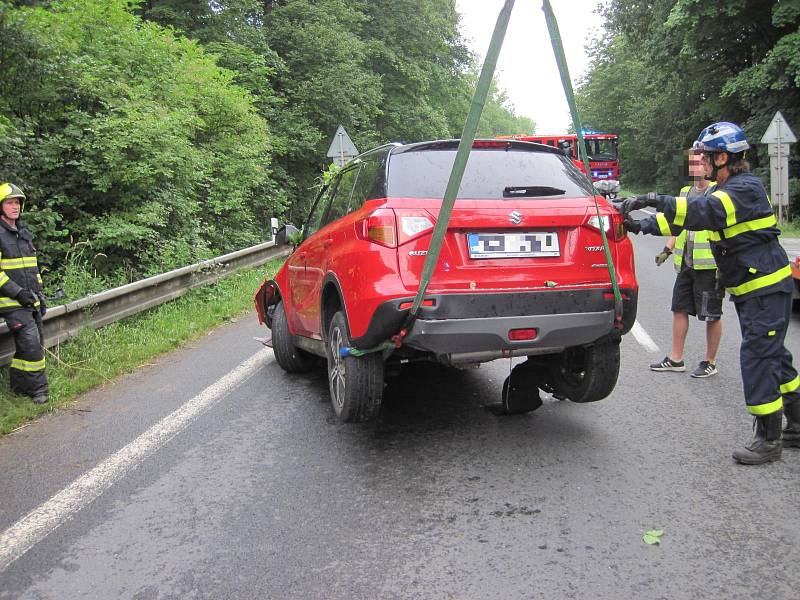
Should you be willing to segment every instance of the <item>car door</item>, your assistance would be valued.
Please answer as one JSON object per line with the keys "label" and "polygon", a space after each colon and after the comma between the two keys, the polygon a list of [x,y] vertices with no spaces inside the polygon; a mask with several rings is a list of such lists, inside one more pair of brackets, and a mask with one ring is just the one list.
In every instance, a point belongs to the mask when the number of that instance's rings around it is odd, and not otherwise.
{"label": "car door", "polygon": [[322,284],[327,270],[328,255],[334,242],[333,233],[335,221],[349,212],[352,192],[357,180],[360,167],[359,162],[345,168],[337,178],[321,219],[319,230],[311,234],[298,249],[298,261],[302,263],[302,276],[298,270],[303,285],[292,286],[292,298],[298,323],[298,331],[314,339],[322,339],[320,320]]}
{"label": "car door", "polygon": [[291,310],[287,310],[287,318],[291,325],[292,331],[308,337],[309,333],[299,315],[309,310],[306,304],[312,301],[311,291],[313,287],[314,278],[308,274],[307,263],[308,245],[314,241],[310,239],[321,228],[322,220],[328,209],[336,188],[337,181],[335,179],[328,187],[322,190],[316,199],[303,226],[303,235],[304,239],[297,249],[287,258],[287,269],[289,284],[288,292],[291,303]]}

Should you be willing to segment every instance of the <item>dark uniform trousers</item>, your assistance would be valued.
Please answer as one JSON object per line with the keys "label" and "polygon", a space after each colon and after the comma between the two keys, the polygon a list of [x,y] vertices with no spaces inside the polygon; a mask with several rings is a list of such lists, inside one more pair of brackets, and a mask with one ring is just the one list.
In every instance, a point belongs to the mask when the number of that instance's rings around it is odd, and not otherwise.
{"label": "dark uniform trousers", "polygon": [[42,319],[37,308],[22,308],[3,315],[9,329],[14,335],[16,350],[9,370],[11,390],[17,393],[33,397],[48,394],[48,384],[45,372],[45,360],[43,344],[43,330]]}
{"label": "dark uniform trousers", "polygon": [[774,412],[773,408],[783,397],[783,404],[790,404],[799,400],[800,379],[792,364],[792,356],[785,346],[785,339],[792,314],[792,294],[779,292],[751,298],[734,303],[738,314],[742,340],[740,351],[740,360],[744,394],[749,411],[753,414],[762,414],[762,407],[769,407],[764,413]]}

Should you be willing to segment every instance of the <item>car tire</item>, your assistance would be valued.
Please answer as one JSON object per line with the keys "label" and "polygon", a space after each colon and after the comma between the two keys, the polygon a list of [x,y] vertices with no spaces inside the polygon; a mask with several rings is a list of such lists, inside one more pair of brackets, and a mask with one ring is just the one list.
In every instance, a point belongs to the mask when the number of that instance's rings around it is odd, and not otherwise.
{"label": "car tire", "polygon": [[276,361],[283,370],[290,373],[308,372],[313,366],[313,356],[294,345],[288,324],[283,302],[281,301],[276,305],[272,318],[272,344]]}
{"label": "car tire", "polygon": [[620,363],[620,342],[616,339],[600,341],[588,346],[568,349],[559,355],[550,365],[551,384],[555,392],[574,402],[581,403],[598,401],[606,397],[613,391],[618,378]]}
{"label": "car tire", "polygon": [[372,353],[361,356],[341,356],[340,349],[351,346],[346,318],[343,312],[339,311],[335,314],[330,323],[326,339],[326,351],[328,363],[328,380],[333,409],[340,422],[360,422],[369,420],[377,416],[381,405],[384,383],[384,362],[381,353]]}

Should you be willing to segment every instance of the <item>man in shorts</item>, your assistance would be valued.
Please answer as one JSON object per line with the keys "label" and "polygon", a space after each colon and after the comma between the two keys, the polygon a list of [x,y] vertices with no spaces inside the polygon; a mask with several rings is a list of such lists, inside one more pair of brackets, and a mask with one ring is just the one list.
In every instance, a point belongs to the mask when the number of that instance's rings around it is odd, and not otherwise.
{"label": "man in shorts", "polygon": [[[656,265],[664,264],[670,254],[674,254],[674,263],[677,275],[673,290],[671,309],[673,313],[672,346],[670,353],[661,361],[650,365],[650,370],[684,372],[686,368],[683,358],[685,342],[689,327],[689,314],[706,323],[706,356],[690,375],[695,378],[706,378],[717,374],[715,360],[722,333],[722,303],[724,291],[718,282],[716,263],[712,254],[707,231],[691,231],[683,230],[678,237],[670,237],[664,249],[656,258]],[[693,179],[693,184],[681,189],[680,196],[691,198],[697,196],[707,196],[714,187],[714,183],[705,180],[706,170],[702,164],[700,152],[690,151],[688,159],[689,174]]]}

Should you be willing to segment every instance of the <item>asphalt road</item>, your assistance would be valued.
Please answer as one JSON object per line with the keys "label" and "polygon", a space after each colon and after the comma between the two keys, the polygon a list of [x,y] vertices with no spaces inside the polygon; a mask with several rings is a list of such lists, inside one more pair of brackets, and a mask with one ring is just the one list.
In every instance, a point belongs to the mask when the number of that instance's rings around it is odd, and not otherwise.
{"label": "asphalt road", "polygon": [[[380,419],[367,425],[338,424],[328,404],[325,375],[289,376],[253,338],[264,335],[252,316],[224,327],[201,340],[80,399],[75,405],[0,439],[0,533],[0,598],[92,598],[457,599],[532,598],[797,599],[800,556],[800,451],[786,449],[783,461],[758,468],[734,465],[729,453],[751,436],[751,423],[742,403],[738,370],[738,324],[727,301],[718,377],[694,380],[687,374],[651,373],[647,366],[667,353],[670,340],[671,264],[657,269],[652,260],[663,244],[661,237],[635,240],[641,290],[638,321],[659,349],[648,347],[629,334],[624,340],[620,382],[610,398],[588,406],[550,400],[534,414],[497,418],[482,407],[497,399],[510,362],[498,361],[469,372],[418,365],[390,383]],[[693,365],[703,358],[704,332],[695,320],[690,329],[686,360]],[[664,529],[661,546],[646,546],[641,535],[650,529]],[[789,335],[790,350],[800,356],[797,315]]]}

